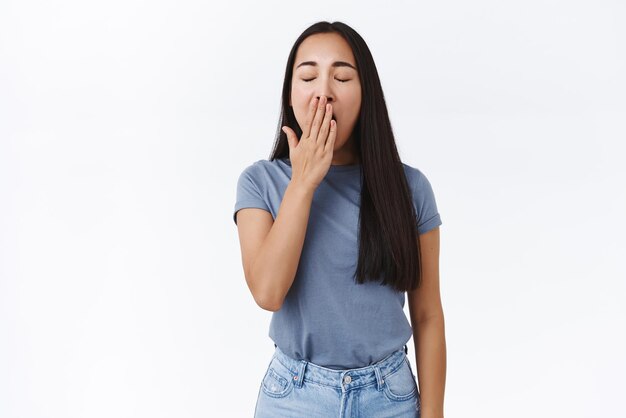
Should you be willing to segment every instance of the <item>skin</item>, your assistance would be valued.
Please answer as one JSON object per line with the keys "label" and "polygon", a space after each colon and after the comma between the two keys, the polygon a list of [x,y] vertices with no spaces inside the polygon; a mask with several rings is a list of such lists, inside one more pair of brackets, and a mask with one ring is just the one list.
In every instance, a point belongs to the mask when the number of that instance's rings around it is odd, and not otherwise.
{"label": "skin", "polygon": [[417,370],[417,374],[420,390],[421,418],[443,418],[443,414],[446,368],[446,346],[444,317],[440,294],[439,275],[440,229],[437,227],[427,232],[419,235],[420,251],[422,266],[422,284],[415,290],[407,292],[407,296],[413,333]]}
{"label": "skin", "polygon": [[294,63],[290,102],[300,128],[306,127],[312,100],[316,98],[326,99],[328,103],[332,105],[332,112],[337,122],[337,132],[334,145],[331,165],[339,165],[354,164],[359,162],[359,157],[355,147],[353,131],[360,113],[362,95],[360,80],[353,53],[347,41],[339,35],[334,33],[325,33],[308,36],[299,46]]}

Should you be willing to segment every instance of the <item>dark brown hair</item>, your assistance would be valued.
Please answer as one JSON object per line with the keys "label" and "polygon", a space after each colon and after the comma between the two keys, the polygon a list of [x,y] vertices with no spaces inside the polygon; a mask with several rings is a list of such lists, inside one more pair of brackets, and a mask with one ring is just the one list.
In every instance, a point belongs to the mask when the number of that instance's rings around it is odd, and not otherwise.
{"label": "dark brown hair", "polygon": [[380,281],[381,285],[388,285],[398,291],[414,290],[421,282],[421,267],[416,213],[412,201],[411,193],[397,149],[379,77],[371,52],[363,39],[354,29],[343,23],[321,21],[310,26],[296,40],[291,50],[287,61],[282,93],[281,113],[274,148],[269,160],[289,158],[289,147],[286,135],[282,130],[282,126],[289,126],[300,139],[302,132],[289,103],[294,62],[298,47],[309,36],[320,33],[337,33],[347,41],[353,52],[361,83],[362,97],[360,114],[353,131],[356,147],[360,156],[360,172],[362,184],[359,218],[359,258],[354,277],[357,285],[369,281]]}

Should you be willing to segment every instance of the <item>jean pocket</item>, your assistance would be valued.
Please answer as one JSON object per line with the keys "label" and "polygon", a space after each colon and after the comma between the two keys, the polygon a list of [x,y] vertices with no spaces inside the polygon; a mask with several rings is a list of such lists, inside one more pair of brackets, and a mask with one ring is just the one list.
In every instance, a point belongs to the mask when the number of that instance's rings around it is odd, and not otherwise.
{"label": "jean pocket", "polygon": [[268,367],[262,381],[262,389],[269,397],[280,398],[287,396],[293,388],[293,374],[288,368],[281,364],[279,360],[274,357]]}
{"label": "jean pocket", "polygon": [[415,378],[406,358],[405,358],[400,367],[383,377],[384,383],[384,393],[391,401],[402,401],[414,398],[417,394],[417,387]]}

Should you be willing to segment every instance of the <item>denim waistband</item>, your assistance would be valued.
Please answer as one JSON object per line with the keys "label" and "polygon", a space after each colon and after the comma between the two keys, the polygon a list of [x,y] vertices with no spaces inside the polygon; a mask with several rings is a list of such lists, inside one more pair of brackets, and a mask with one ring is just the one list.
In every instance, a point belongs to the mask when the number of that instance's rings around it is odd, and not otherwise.
{"label": "denim waistband", "polygon": [[381,360],[371,365],[359,368],[338,370],[328,368],[303,360],[294,359],[284,353],[279,347],[275,346],[275,352],[273,356],[284,366],[290,370],[293,374],[293,383],[299,388],[305,380],[319,384],[347,390],[365,386],[372,383],[377,383],[377,390],[382,390],[385,377],[396,370],[403,365],[406,360],[406,346],[390,354]]}

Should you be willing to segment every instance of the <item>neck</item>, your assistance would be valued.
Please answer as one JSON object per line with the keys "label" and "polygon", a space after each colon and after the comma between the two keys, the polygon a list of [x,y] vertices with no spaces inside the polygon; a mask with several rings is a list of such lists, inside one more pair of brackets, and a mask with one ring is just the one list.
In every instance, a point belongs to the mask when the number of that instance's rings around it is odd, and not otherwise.
{"label": "neck", "polygon": [[331,165],[352,165],[360,163],[360,157],[358,152],[357,152],[353,135],[351,135],[344,145],[339,149],[333,151],[333,156],[332,160]]}

